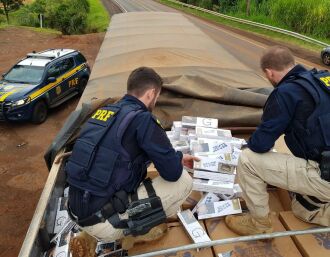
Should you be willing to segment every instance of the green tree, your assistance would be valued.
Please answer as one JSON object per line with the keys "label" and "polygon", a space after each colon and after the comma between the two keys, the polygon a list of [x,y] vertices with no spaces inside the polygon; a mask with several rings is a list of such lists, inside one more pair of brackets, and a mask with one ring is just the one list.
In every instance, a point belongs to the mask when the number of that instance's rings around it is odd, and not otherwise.
{"label": "green tree", "polygon": [[1,10],[2,9],[6,16],[7,22],[9,25],[9,12],[15,10],[19,9],[20,6],[23,5],[23,0],[0,0],[1,5],[0,6]]}

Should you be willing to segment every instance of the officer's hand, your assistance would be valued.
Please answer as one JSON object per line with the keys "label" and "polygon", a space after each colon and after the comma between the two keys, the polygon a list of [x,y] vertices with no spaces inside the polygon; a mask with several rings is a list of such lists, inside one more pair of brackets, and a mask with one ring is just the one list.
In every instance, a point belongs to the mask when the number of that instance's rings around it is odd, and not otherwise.
{"label": "officer's hand", "polygon": [[194,156],[188,154],[184,154],[182,160],[182,165],[187,167],[191,169],[193,168],[193,162],[196,161],[200,161],[200,159]]}

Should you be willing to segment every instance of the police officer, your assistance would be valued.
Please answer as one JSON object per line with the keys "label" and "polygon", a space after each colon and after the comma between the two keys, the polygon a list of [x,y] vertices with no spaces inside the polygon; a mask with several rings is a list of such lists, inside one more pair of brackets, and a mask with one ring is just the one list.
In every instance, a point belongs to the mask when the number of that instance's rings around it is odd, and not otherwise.
{"label": "police officer", "polygon": [[[238,164],[237,171],[244,198],[250,213],[242,216],[226,216],[226,225],[239,235],[249,235],[263,233],[273,232],[272,224],[269,214],[267,183],[296,193],[292,201],[292,211],[296,216],[305,221],[326,226],[330,226],[330,191],[329,166],[330,134],[330,73],[325,71],[307,70],[302,65],[296,65],[293,55],[287,48],[276,46],[266,51],[261,59],[261,67],[268,79],[275,88],[269,97],[265,105],[261,123],[249,140],[247,149],[243,150]],[[294,155],[271,152],[276,140],[284,133],[286,144]]]}
{"label": "police officer", "polygon": [[[70,186],[69,191],[69,211],[72,217],[85,232],[103,241],[112,241],[128,236],[132,238],[145,234],[158,225],[165,222],[166,218],[174,215],[191,192],[192,186],[192,180],[189,174],[183,169],[183,165],[191,167],[193,161],[198,159],[174,150],[165,132],[160,123],[151,113],[160,94],[163,82],[160,76],[151,68],[142,67],[136,69],[130,74],[127,84],[127,93],[118,103],[106,106],[97,110],[85,124],[73,148],[72,154],[66,163],[67,180]],[[76,237],[71,243],[71,249],[74,256],[93,256],[95,248],[95,243],[90,241],[90,237],[83,233],[84,236]],[[149,162],[153,162],[160,176],[152,180],[145,180],[147,169]],[[149,240],[144,235],[142,239]]]}

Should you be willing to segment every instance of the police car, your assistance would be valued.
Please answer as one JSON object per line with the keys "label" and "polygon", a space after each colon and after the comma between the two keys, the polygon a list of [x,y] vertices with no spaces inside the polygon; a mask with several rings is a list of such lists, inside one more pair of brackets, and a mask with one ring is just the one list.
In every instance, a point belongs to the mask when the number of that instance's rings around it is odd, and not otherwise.
{"label": "police car", "polygon": [[14,121],[29,120],[36,124],[40,124],[46,120],[49,108],[56,107],[74,96],[82,93],[88,81],[90,74],[90,69],[84,56],[78,51],[70,49],[51,49],[37,53],[34,52],[29,54],[10,69],[7,73],[3,74],[0,84],[0,120]]}
{"label": "police car", "polygon": [[325,65],[329,65],[330,67],[330,46],[329,46],[325,48],[324,48],[321,53],[321,58],[323,62]]}

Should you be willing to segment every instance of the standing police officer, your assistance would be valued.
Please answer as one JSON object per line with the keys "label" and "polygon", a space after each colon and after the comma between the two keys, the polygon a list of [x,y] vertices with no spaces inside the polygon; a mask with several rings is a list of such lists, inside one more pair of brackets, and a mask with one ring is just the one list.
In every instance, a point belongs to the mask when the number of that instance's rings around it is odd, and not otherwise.
{"label": "standing police officer", "polygon": [[[226,216],[226,225],[239,235],[249,235],[263,233],[273,232],[272,224],[269,214],[267,183],[296,193],[292,201],[292,211],[296,216],[305,221],[326,226],[330,226],[330,79],[330,73],[325,71],[307,70],[300,65],[295,65],[294,57],[287,48],[279,47],[272,47],[261,57],[261,67],[269,81],[276,87],[269,97],[265,105],[261,123],[248,142],[248,149],[243,150],[238,164],[237,171],[244,198],[250,213],[242,216]],[[294,155],[270,152],[277,139],[285,133],[285,142]]]}
{"label": "standing police officer", "polygon": [[[70,186],[69,191],[69,211],[73,220],[77,222],[85,232],[103,241],[112,241],[128,236],[132,238],[148,233],[151,229],[165,222],[167,217],[174,215],[191,192],[192,186],[192,180],[189,174],[183,169],[183,164],[191,168],[193,160],[198,160],[192,156],[183,154],[174,150],[165,132],[160,123],[151,113],[160,94],[163,82],[160,76],[151,68],[141,67],[133,71],[128,78],[127,87],[127,93],[118,103],[106,106],[96,111],[87,122],[83,128],[73,148],[72,154],[66,164],[67,180]],[[95,249],[95,243],[90,242],[85,233],[85,236],[77,237],[71,242],[71,250],[74,256],[93,256]],[[160,175],[151,181],[146,179],[147,166],[153,162]]]}

